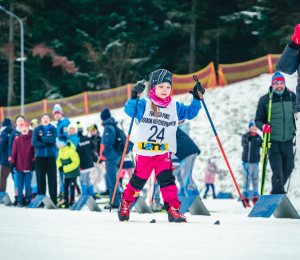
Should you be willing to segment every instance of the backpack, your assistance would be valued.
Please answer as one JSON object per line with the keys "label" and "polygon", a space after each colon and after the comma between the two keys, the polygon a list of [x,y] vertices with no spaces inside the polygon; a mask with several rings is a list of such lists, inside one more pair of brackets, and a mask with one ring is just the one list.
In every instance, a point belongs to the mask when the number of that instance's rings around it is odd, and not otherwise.
{"label": "backpack", "polygon": [[[127,138],[125,134],[121,129],[116,126],[115,125],[116,133],[116,142],[114,146],[114,147],[116,151],[119,155],[122,155],[124,150]],[[132,151],[133,147],[134,144],[130,141],[129,141],[126,153],[127,154]]]}

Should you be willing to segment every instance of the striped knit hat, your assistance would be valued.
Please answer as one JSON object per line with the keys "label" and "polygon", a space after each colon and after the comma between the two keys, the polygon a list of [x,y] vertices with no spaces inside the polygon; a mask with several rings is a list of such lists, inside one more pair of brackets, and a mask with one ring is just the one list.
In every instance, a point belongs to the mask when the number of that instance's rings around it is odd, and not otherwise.
{"label": "striped knit hat", "polygon": [[172,76],[173,74],[167,70],[163,69],[158,69],[160,70],[153,71],[149,76],[149,85],[151,90],[154,86],[155,86],[161,83],[168,82],[171,86],[172,89]]}
{"label": "striped knit hat", "polygon": [[271,86],[272,86],[279,81],[283,81],[285,85],[285,79],[283,75],[278,71],[276,71],[273,76],[272,79],[272,81]]}

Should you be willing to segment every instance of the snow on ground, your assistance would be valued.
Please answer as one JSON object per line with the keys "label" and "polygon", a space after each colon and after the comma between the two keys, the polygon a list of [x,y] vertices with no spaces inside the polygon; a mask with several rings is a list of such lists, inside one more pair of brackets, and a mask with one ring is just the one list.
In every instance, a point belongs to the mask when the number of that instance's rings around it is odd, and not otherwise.
{"label": "snow on ground", "polygon": [[[237,202],[237,193],[234,186],[206,115],[203,107],[196,119],[190,121],[191,136],[203,152],[198,156],[193,174],[199,189],[203,195],[203,187],[204,169],[209,158],[213,156],[217,157],[219,168],[225,172],[221,185],[220,178],[216,179],[216,191],[232,192],[236,198],[232,200],[204,200],[205,206],[210,212],[212,216],[192,216],[186,213],[188,224],[170,224],[167,220],[167,215],[162,213],[150,214],[140,214],[133,212],[129,223],[119,223],[116,212],[110,213],[106,212],[98,213],[90,212],[86,206],[79,212],[64,210],[28,209],[0,206],[0,259],[10,260],[27,259],[33,260],[38,259],[48,260],[69,258],[73,260],[82,259],[167,259],[185,259],[189,258],[214,259],[273,259],[299,259],[300,253],[298,246],[300,237],[300,221],[291,219],[259,218],[248,218],[251,209],[244,209],[241,202]],[[205,94],[205,101],[239,186],[242,187],[241,144],[241,137],[248,129],[248,123],[250,119],[254,118],[259,97],[267,93],[271,79],[270,75],[261,75],[260,77],[231,85],[224,88],[218,88]],[[292,175],[291,184],[288,195],[296,210],[300,213],[299,171],[296,167]],[[99,113],[70,119],[73,122],[80,121],[84,128],[93,123],[97,124],[101,131]],[[130,119],[121,108],[112,111],[112,115],[117,121],[122,122],[126,133],[129,127]],[[295,91],[296,75],[286,77],[287,85],[291,90]],[[175,96],[176,100],[189,104],[193,98],[190,94]],[[13,200],[13,182],[10,176],[8,182],[8,192]],[[270,192],[270,184],[271,172],[267,172],[266,193]],[[137,127],[134,126],[131,138],[133,141]],[[152,224],[148,223],[155,218],[158,223]],[[218,219],[221,225],[213,225]]]}

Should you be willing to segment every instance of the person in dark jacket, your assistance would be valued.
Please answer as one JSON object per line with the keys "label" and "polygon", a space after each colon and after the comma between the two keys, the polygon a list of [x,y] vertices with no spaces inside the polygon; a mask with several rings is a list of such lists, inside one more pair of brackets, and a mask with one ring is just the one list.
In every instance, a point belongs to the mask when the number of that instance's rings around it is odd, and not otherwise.
{"label": "person in dark jacket", "polygon": [[[100,159],[105,161],[106,171],[106,175],[107,187],[109,192],[110,200],[111,202],[117,178],[117,163],[121,157],[116,151],[114,147],[116,140],[116,125],[118,124],[111,115],[109,109],[104,109],[101,114],[102,125],[104,126],[104,130],[103,135],[101,140],[100,151]],[[120,192],[119,189],[116,193],[112,208],[118,208],[120,198],[118,193]],[[103,208],[109,209],[111,205],[108,205]]]}
{"label": "person in dark jacket", "polygon": [[298,75],[296,91],[296,103],[294,109],[294,116],[297,130],[296,133],[296,141],[297,151],[296,155],[298,160],[297,160],[300,167],[300,109],[300,51],[300,23],[295,28],[294,36],[293,36],[291,41],[287,45],[284,50],[276,66],[277,70],[285,73],[291,75],[297,71]]}
{"label": "person in dark jacket", "polygon": [[[273,174],[272,179],[272,194],[285,194],[284,186],[290,175],[294,167],[293,140],[295,133],[295,127],[293,115],[293,110],[295,105],[296,95],[285,87],[285,77],[276,70],[272,78],[272,83],[268,93],[260,98],[256,113],[255,122],[257,127],[265,133],[270,134],[271,147],[269,153],[269,159]],[[269,96],[272,96],[271,116],[270,123],[268,125],[269,102]]]}
{"label": "person in dark jacket", "polygon": [[93,148],[94,146],[93,152],[95,155],[96,162],[99,156],[100,147],[101,141],[101,137],[98,131],[98,128],[96,124],[92,124],[88,129],[88,133],[89,131],[91,134],[91,138],[90,136],[92,143],[93,141]]}
{"label": "person in dark jacket", "polygon": [[32,145],[35,146],[36,154],[36,161],[35,165],[37,177],[38,187],[38,194],[42,194],[45,195],[46,191],[46,173],[48,178],[48,186],[51,200],[56,204],[56,192],[57,188],[56,167],[56,162],[55,158],[56,152],[55,141],[57,136],[57,132],[55,127],[50,123],[50,114],[44,113],[41,117],[41,125],[35,128],[32,139]]}
{"label": "person in dark jacket", "polygon": [[257,128],[253,119],[249,123],[249,131],[242,136],[242,140],[243,152],[242,157],[244,173],[243,197],[247,207],[250,207],[248,190],[250,186],[252,180],[253,192],[253,204],[255,205],[258,199],[258,191],[259,169],[258,164],[260,160],[260,149],[262,146],[263,141],[261,137],[257,133]]}
{"label": "person in dark jacket", "polygon": [[[19,137],[15,139],[12,150],[11,159],[11,164],[15,167],[18,181],[18,196],[17,198],[18,202],[17,206],[20,207],[26,206],[26,207],[30,204],[31,200],[31,177],[32,179],[31,171],[33,163],[35,160],[35,153],[34,148],[31,143],[32,133],[29,128],[29,124],[25,122],[21,124],[21,133]],[[24,206],[22,202],[23,200],[23,183],[25,177],[25,188],[26,194]]]}
{"label": "person in dark jacket", "polygon": [[0,163],[1,167],[0,174],[0,191],[5,192],[6,190],[6,184],[7,178],[10,172],[10,164],[8,160],[9,141],[12,130],[13,132],[11,121],[9,118],[5,118],[3,122],[2,121],[2,126],[0,138]]}
{"label": "person in dark jacket", "polygon": [[93,144],[90,138],[82,134],[83,130],[82,126],[77,124],[78,130],[78,135],[80,139],[77,148],[77,152],[79,156],[80,160],[80,177],[79,177],[81,185],[82,191],[82,195],[87,196],[85,195],[95,196],[94,190],[93,189],[93,185],[90,179],[90,173],[93,171],[94,167],[93,152],[92,152],[94,148]]}
{"label": "person in dark jacket", "polygon": [[[25,118],[21,115],[18,115],[15,119],[16,127],[10,136],[8,149],[8,161],[12,160],[11,159],[11,154],[14,140],[19,137],[20,133],[20,124],[24,122],[25,122]],[[14,184],[15,194],[15,202],[12,204],[15,206],[17,205],[18,187],[18,181],[16,171],[15,171],[13,166],[11,164],[10,167],[10,171],[13,175]]]}

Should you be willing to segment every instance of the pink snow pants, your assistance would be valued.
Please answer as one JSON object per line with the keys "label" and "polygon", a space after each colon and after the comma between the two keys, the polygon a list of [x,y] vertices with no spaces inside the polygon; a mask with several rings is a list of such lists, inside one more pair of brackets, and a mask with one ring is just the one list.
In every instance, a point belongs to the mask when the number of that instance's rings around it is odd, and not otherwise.
{"label": "pink snow pants", "polygon": [[126,188],[124,192],[123,198],[128,201],[135,202],[139,195],[139,193],[142,189],[150,176],[154,168],[157,182],[160,186],[161,193],[166,207],[169,206],[180,206],[177,194],[177,188],[175,184],[175,178],[172,173],[172,162],[170,158],[169,153],[166,153],[162,155],[157,155],[152,157],[148,156],[136,155],[136,166],[135,171]]}

